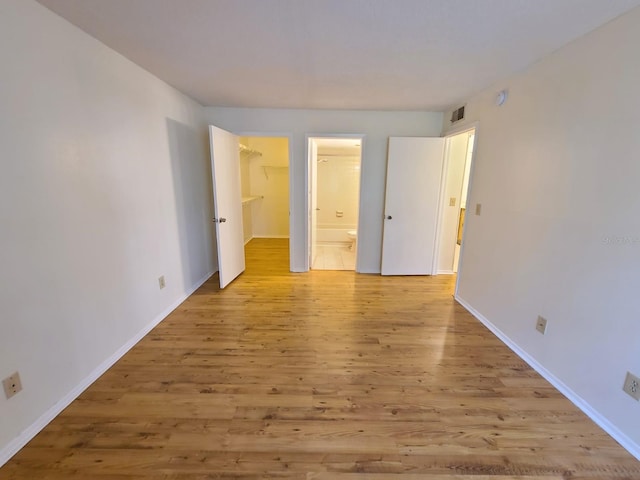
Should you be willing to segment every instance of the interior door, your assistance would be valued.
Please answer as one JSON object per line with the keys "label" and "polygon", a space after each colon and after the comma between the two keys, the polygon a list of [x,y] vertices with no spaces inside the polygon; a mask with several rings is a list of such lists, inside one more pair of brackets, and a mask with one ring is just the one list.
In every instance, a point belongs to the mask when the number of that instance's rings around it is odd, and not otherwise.
{"label": "interior door", "polygon": [[217,243],[218,262],[220,287],[224,288],[240,274],[245,270],[245,265],[242,214],[241,183],[238,137],[226,131],[214,126],[209,126],[214,200],[214,218]]}
{"label": "interior door", "polygon": [[444,152],[444,138],[390,137],[389,141],[383,241],[381,275],[429,275],[434,273],[434,261],[436,241],[438,209]]}
{"label": "interior door", "polygon": [[318,148],[316,143],[313,139],[309,139],[309,164],[310,168],[309,187],[310,222],[309,241],[309,248],[310,256],[309,267],[312,268],[317,254],[317,243],[316,239],[318,203],[317,198],[317,154]]}

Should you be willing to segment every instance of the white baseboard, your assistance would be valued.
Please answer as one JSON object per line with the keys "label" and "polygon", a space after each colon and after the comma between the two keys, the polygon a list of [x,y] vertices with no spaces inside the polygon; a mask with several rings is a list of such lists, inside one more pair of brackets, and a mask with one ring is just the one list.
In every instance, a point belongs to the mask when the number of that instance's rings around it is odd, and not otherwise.
{"label": "white baseboard", "polygon": [[437,273],[439,276],[440,274],[447,275],[452,275],[456,273],[452,270],[438,270]]}
{"label": "white baseboard", "polygon": [[187,292],[180,297],[115,352],[98,366],[74,388],[43,414],[32,424],[24,430],[21,434],[0,450],[0,468],[9,460],[81,394],[85,390],[111,367],[145,336],[213,275],[214,272],[207,274],[202,278]]}
{"label": "white baseboard", "polygon": [[362,270],[357,270],[356,273],[363,274],[381,275],[381,273],[380,269],[360,269]]}
{"label": "white baseboard", "polygon": [[576,406],[638,460],[640,460],[640,446],[599,413],[592,406],[521,348],[497,327],[472,307],[463,299],[456,294],[455,299],[477,319],[482,323],[516,354],[565,396]]}

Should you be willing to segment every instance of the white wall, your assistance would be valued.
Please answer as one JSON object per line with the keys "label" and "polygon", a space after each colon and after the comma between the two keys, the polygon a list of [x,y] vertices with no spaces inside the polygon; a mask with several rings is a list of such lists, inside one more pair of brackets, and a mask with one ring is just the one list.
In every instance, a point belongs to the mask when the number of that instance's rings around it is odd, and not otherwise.
{"label": "white wall", "polygon": [[[640,82],[640,9],[636,9],[554,53],[522,73],[467,101],[467,123],[478,121],[477,146],[458,296],[570,391],[574,399],[581,398],[607,428],[640,457],[640,404],[621,391],[627,369],[640,375],[640,281],[640,162],[637,155],[640,150],[640,105],[638,89]],[[541,336],[533,327],[538,313],[549,319],[547,335]],[[495,95],[501,88],[509,88],[509,99],[503,107],[494,106]],[[482,203],[482,216],[470,214],[476,203]]]}
{"label": "white wall", "polygon": [[[120,349],[163,316],[215,269],[207,135],[200,106],[33,1],[3,0],[0,4],[0,55],[3,73],[0,85],[0,285],[0,379],[19,369],[24,390],[10,400],[0,397],[0,465],[29,435],[19,436],[24,429],[46,421],[60,406],[113,360]],[[167,287],[160,292],[157,277],[165,274]]]}
{"label": "white wall", "polygon": [[[317,157],[322,160],[318,163],[317,174],[318,210],[318,229],[343,229],[347,230],[356,229],[358,221],[359,189],[360,175],[360,158],[352,156],[332,156],[324,157],[320,148]],[[338,212],[342,212],[342,217],[338,216]],[[349,240],[345,236],[345,241]]]}
{"label": "white wall", "polygon": [[295,271],[304,271],[307,267],[308,259],[306,255],[307,235],[307,202],[306,181],[307,171],[306,134],[365,134],[363,149],[361,186],[362,198],[358,239],[359,271],[369,273],[380,273],[382,233],[382,222],[384,199],[388,136],[440,136],[443,114],[430,112],[398,112],[258,109],[223,108],[205,108],[207,122],[236,133],[275,133],[292,135],[292,165],[290,165],[292,206],[291,213],[291,268]]}

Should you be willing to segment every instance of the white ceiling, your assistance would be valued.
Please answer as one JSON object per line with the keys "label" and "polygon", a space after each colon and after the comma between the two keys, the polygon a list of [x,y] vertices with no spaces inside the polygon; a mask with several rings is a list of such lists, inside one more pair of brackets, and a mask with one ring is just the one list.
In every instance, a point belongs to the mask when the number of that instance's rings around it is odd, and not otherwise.
{"label": "white ceiling", "polygon": [[474,93],[525,67],[571,41],[640,4],[640,0],[38,0],[43,4],[141,66],[203,104],[211,106],[297,108],[408,110],[442,110],[465,100]]}

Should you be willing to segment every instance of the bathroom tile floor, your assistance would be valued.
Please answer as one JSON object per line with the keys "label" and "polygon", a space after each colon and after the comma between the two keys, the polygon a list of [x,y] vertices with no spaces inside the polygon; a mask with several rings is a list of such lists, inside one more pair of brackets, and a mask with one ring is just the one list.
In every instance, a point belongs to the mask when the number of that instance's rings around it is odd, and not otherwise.
{"label": "bathroom tile floor", "polygon": [[355,250],[350,250],[348,244],[319,244],[316,248],[316,255],[312,265],[312,269],[317,270],[355,270],[355,266],[356,254]]}

